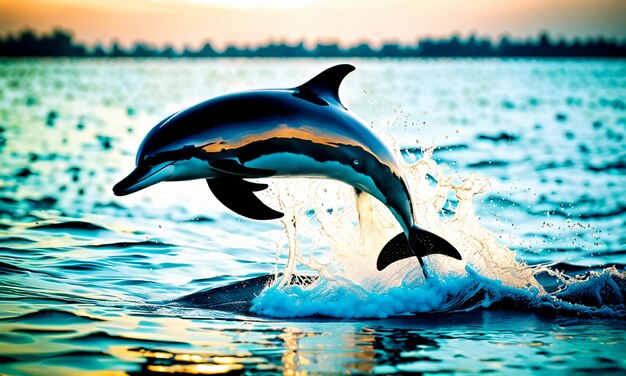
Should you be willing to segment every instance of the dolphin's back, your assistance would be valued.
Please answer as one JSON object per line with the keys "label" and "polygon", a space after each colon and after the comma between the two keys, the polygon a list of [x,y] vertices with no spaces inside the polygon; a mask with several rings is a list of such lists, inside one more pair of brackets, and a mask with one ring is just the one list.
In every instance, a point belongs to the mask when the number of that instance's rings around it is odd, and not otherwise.
{"label": "dolphin's back", "polygon": [[312,98],[301,98],[295,90],[260,90],[226,95],[203,102],[173,115],[155,127],[145,139],[151,142],[142,147],[145,153],[153,153],[161,151],[164,147],[171,148],[173,141],[183,144],[193,144],[197,147],[203,147],[216,141],[215,135],[219,135],[219,142],[236,144],[245,139],[267,136],[272,137],[273,133],[283,136],[305,137],[303,131],[310,132],[309,138],[322,141],[326,138],[335,137],[347,142],[358,143],[376,153],[388,154],[385,145],[379,141],[372,128],[341,106],[327,103],[323,104],[316,103]]}

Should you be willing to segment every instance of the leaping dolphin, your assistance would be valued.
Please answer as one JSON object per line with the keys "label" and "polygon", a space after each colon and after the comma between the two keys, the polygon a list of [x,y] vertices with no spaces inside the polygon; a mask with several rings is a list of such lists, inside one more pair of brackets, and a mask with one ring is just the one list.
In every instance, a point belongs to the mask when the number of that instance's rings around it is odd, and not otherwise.
{"label": "leaping dolphin", "polygon": [[113,187],[114,194],[120,196],[135,192],[162,181],[175,181],[205,179],[216,198],[233,211],[248,218],[263,220],[281,218],[283,214],[268,207],[257,198],[253,193],[266,189],[267,185],[248,181],[243,179],[279,176],[303,176],[335,179],[355,187],[357,191],[368,193],[386,205],[404,230],[386,244],[378,257],[377,268],[382,270],[395,261],[416,255],[427,276],[422,257],[439,253],[461,260],[459,252],[444,239],[415,225],[410,193],[401,167],[393,152],[364,121],[344,107],[338,96],[339,86],[345,76],[355,69],[352,65],[342,64],[327,69],[303,85],[294,88],[258,90],[225,95],[211,99],[170,115],[155,126],[144,139],[138,150],[135,170]]}

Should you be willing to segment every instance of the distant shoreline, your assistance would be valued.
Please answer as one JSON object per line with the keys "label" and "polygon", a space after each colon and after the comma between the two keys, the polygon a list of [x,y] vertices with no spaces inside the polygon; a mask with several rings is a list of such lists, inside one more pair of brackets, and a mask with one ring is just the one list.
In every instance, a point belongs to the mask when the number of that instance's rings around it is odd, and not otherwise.
{"label": "distant shoreline", "polygon": [[547,32],[541,33],[535,38],[515,40],[505,36],[495,43],[488,38],[478,37],[474,35],[464,38],[457,36],[441,39],[423,38],[412,44],[385,43],[379,49],[364,43],[344,48],[335,43],[325,44],[319,43],[308,49],[303,42],[294,44],[272,43],[249,47],[228,46],[222,50],[216,50],[208,42],[198,49],[189,48],[177,49],[170,45],[160,48],[138,41],[130,48],[124,48],[114,41],[108,49],[99,44],[90,46],[74,41],[72,33],[60,29],[56,29],[47,34],[39,35],[30,30],[26,30],[16,35],[6,35],[0,39],[0,57],[27,58],[44,57],[95,58],[151,58],[172,59],[182,58],[193,59],[241,58],[354,58],[392,59],[475,58],[531,58],[535,59],[556,58],[626,58],[626,40],[608,39],[602,36],[582,38],[553,40]]}
{"label": "distant shoreline", "polygon": [[0,62],[5,61],[13,61],[42,60],[59,61],[63,60],[72,61],[76,60],[85,61],[196,61],[216,61],[225,60],[246,61],[263,60],[267,61],[276,60],[335,60],[347,59],[352,60],[411,61],[443,61],[447,60],[451,61],[456,60],[479,61],[483,60],[488,61],[579,61],[594,61],[598,60],[617,61],[626,60],[626,57],[587,56],[573,57],[564,56],[560,57],[556,56],[522,57],[511,56],[499,57],[388,57],[343,57],[341,56],[333,57],[230,57],[222,56],[209,58],[199,57],[135,57],[131,56],[121,57],[59,56],[4,56],[0,55]]}

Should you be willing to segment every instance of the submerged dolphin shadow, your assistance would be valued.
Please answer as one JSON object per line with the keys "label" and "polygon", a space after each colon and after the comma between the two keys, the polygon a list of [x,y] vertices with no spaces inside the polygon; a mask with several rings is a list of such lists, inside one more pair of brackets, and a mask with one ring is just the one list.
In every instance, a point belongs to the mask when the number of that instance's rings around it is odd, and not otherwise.
{"label": "submerged dolphin shadow", "polygon": [[404,230],[388,242],[379,255],[377,262],[378,271],[396,261],[416,255],[427,277],[422,258],[434,254],[441,254],[461,260],[459,252],[445,239],[416,225],[408,184],[395,153],[367,124],[343,105],[338,94],[340,84],[346,75],[355,69],[352,65],[342,64],[327,69],[304,84],[294,88],[257,90],[226,95],[211,99],[171,115],[155,126],[144,139],[137,154],[135,170],[113,187],[113,192],[119,196],[130,194],[162,181],[205,179],[216,198],[236,213],[253,219],[264,220],[281,218],[283,214],[268,207],[253,194],[267,188],[266,184],[250,182],[244,179],[280,176],[301,176],[334,179],[353,186],[358,194],[368,193],[386,205]]}
{"label": "submerged dolphin shadow", "polygon": [[[277,280],[282,277],[282,273],[263,275],[247,279],[222,286],[205,289],[186,295],[168,302],[180,307],[189,307],[243,314],[250,314],[253,299],[259,295],[267,287],[273,284]],[[309,286],[319,280],[319,276],[314,276],[292,275],[291,280],[287,285],[299,285],[305,287]]]}

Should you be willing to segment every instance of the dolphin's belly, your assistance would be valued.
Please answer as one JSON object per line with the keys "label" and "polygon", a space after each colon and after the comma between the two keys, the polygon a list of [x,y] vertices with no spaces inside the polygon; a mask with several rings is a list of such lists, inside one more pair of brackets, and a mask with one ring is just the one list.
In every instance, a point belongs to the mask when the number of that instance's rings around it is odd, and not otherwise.
{"label": "dolphin's belly", "polygon": [[294,154],[286,152],[281,152],[264,155],[252,160],[246,162],[245,165],[252,168],[267,169],[276,171],[276,176],[292,176],[311,177],[328,178],[340,180],[339,177],[352,177],[356,179],[356,173],[350,166],[346,166],[336,161],[326,161],[320,162],[307,155],[301,154]]}
{"label": "dolphin's belly", "polygon": [[214,170],[210,168],[209,164],[204,160],[194,158],[181,164],[175,164],[175,170],[173,176],[169,180],[174,181],[178,181],[213,178],[217,177]]}
{"label": "dolphin's belly", "polygon": [[355,171],[352,167],[336,161],[319,161],[307,155],[282,152],[262,156],[256,159],[246,162],[246,166],[256,168],[275,170],[278,177],[302,177],[319,178],[337,180],[350,185],[370,194],[379,200],[386,204],[386,197],[378,188],[371,176]]}
{"label": "dolphin's belly", "polygon": [[[407,219],[406,214],[410,215],[410,209],[406,208],[407,212],[402,213],[398,211],[399,206],[391,202],[404,201],[408,199],[401,193],[392,191],[382,192],[379,187],[371,176],[367,174],[358,172],[350,166],[342,164],[336,161],[325,161],[321,162],[307,155],[282,152],[262,156],[256,159],[245,162],[247,167],[276,170],[276,176],[288,177],[291,176],[331,179],[340,181],[359,189],[371,195],[386,205],[403,228],[407,228],[411,225],[412,217]],[[387,195],[399,195],[402,197],[387,197]]]}

